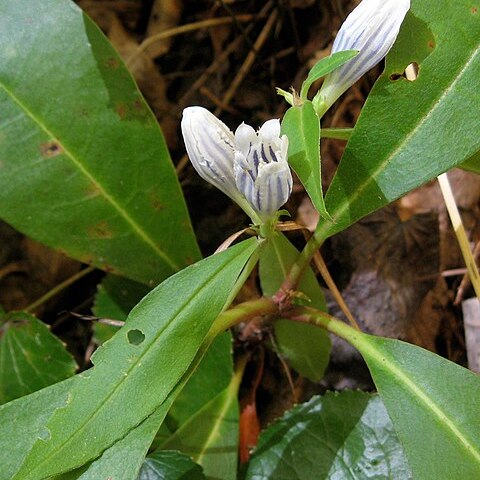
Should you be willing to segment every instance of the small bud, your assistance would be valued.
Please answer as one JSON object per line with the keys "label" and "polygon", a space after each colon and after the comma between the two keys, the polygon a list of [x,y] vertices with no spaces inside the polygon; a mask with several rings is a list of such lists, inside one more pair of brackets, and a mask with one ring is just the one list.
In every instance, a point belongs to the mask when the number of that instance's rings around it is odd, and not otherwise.
{"label": "small bud", "polygon": [[287,160],[288,140],[285,135],[280,137],[280,120],[271,120],[266,122],[257,133],[253,128],[243,123],[237,129],[235,135],[218,118],[202,107],[189,107],[184,110],[181,126],[188,155],[195,169],[201,177],[218,188],[241,206],[254,222],[266,221],[287,201],[291,193],[293,181]]}
{"label": "small bud", "polygon": [[332,54],[340,51],[351,50],[359,50],[359,54],[344,65],[327,75],[314,103],[322,104],[320,108],[316,108],[317,112],[322,114],[351,86],[362,76],[382,60],[394,44],[405,16],[410,7],[410,0],[363,0],[350,14],[341,27],[334,42],[332,49]]}

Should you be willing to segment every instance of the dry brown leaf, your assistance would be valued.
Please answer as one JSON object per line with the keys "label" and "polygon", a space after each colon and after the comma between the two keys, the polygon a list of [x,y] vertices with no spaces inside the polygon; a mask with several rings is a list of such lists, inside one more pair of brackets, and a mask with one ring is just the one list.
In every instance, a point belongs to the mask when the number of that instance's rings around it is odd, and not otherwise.
{"label": "dry brown leaf", "polygon": [[172,112],[176,112],[176,107],[167,99],[167,85],[164,79],[153,60],[145,51],[138,51],[139,45],[135,38],[124,28],[117,16],[113,15],[108,32],[109,39],[123,58],[129,60],[128,66],[132,73],[139,87],[159,120],[169,148],[175,148],[177,141],[177,119],[175,115],[171,115]]}
{"label": "dry brown leaf", "polygon": [[[173,28],[177,26],[180,20],[183,8],[183,2],[180,0],[155,0],[153,4],[146,32],[146,38],[152,37],[160,33]],[[169,51],[172,41],[171,37],[166,39],[162,39],[150,45],[146,50],[149,56],[153,59],[165,54]]]}

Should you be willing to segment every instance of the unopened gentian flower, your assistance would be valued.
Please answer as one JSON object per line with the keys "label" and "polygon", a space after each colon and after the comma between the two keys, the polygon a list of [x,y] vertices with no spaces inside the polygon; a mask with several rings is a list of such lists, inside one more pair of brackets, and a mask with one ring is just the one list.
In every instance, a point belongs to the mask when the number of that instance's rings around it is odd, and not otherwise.
{"label": "unopened gentian flower", "polygon": [[351,60],[325,77],[324,83],[314,99],[314,104],[320,116],[351,86],[362,76],[384,58],[394,44],[405,16],[410,7],[410,0],[364,0],[351,12],[341,27],[334,41],[331,53],[348,50],[358,50],[359,54]]}
{"label": "unopened gentian flower", "polygon": [[205,108],[195,106],[184,109],[181,127],[187,151],[192,164],[200,176],[218,188],[236,202],[251,218],[256,223],[264,223],[272,220],[278,210],[288,199],[291,193],[293,182],[292,176],[287,160],[288,140],[285,135],[280,136],[280,123],[278,119],[267,121],[257,132],[250,126],[243,123],[237,128],[235,134],[222,122]]}

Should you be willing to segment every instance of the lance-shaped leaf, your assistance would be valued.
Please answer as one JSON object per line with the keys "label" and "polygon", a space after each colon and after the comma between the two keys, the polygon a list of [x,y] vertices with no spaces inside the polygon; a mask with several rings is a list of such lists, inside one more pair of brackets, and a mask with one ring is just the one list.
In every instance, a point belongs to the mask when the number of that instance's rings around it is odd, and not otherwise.
{"label": "lance-shaped leaf", "polygon": [[430,480],[434,478],[446,478],[454,480],[480,478],[480,377],[472,372],[423,349],[401,341],[372,336],[361,333],[339,322],[333,322],[331,331],[337,332],[358,349],[366,361],[376,386],[391,418],[396,431],[404,447],[414,478],[420,480]]}
{"label": "lance-shaped leaf", "polygon": [[[387,58],[385,72],[372,90],[347,147],[335,177],[326,195],[326,206],[335,223],[320,225],[319,237],[323,238],[344,229],[357,220],[464,161],[480,149],[480,137],[478,133],[478,113],[480,106],[477,84],[480,77],[480,25],[478,7],[469,0],[447,1],[413,0],[395,45]],[[417,80],[409,81],[404,74],[406,67],[415,61],[419,68]]]}
{"label": "lance-shaped leaf", "polygon": [[14,399],[41,389],[71,376],[75,374],[76,364],[74,358],[66,349],[64,344],[54,335],[50,331],[46,324],[26,313],[18,312],[7,316],[0,324],[0,403],[5,403]]}
{"label": "lance-shaped leaf", "polygon": [[[320,381],[328,364],[331,344],[328,334],[323,330],[308,324],[303,324],[286,320],[280,320],[274,323],[276,344],[280,354],[285,356],[292,367],[304,376],[313,381]],[[260,281],[264,295],[273,295],[281,285],[289,270],[298,257],[299,252],[283,234],[279,233],[270,238],[260,257],[259,269]],[[304,297],[296,299],[298,303],[325,310],[326,306],[323,293],[311,268],[307,267],[299,284],[298,289]]]}
{"label": "lance-shaped leaf", "polygon": [[328,393],[322,397],[315,397],[305,404],[295,407],[261,434],[259,443],[253,454],[246,477],[247,480],[288,480],[335,479],[407,480],[411,479],[410,470],[401,445],[396,435],[390,419],[379,396],[360,392],[345,391],[341,393]]}
{"label": "lance-shaped leaf", "polygon": [[227,387],[204,404],[202,408],[198,410],[172,435],[159,448],[170,450],[178,450],[189,455],[195,462],[202,466],[207,477],[225,480],[237,480],[237,467],[239,432],[239,420],[238,389],[242,377],[241,372],[234,375]]}
{"label": "lance-shaped leaf", "polygon": [[[68,393],[68,402],[65,408],[56,410],[45,426],[44,439],[36,442],[13,479],[31,480],[56,475],[80,466],[95,458],[139,424],[166,400],[185,376],[195,358],[201,355],[200,349],[207,341],[207,334],[214,320],[222,310],[242,269],[257,246],[257,239],[250,239],[220,254],[215,255],[185,269],[168,279],[144,298],[131,312],[125,326],[92,357],[94,368],[81,374]],[[136,398],[135,408],[125,408]]]}
{"label": "lance-shaped leaf", "polygon": [[81,378],[77,375],[54,385],[15,400],[0,406],[0,455],[1,461],[0,480],[11,480],[35,442],[39,438],[45,438],[46,432],[45,425],[56,409],[65,407],[68,400],[68,393],[75,382]]}
{"label": "lance-shaped leaf", "polygon": [[133,429],[123,438],[104,451],[102,455],[91,463],[74,470],[54,477],[50,480],[96,480],[102,478],[106,478],[114,480],[137,480],[139,473],[149,449],[156,434],[163,422],[177,394],[181,390],[186,380],[182,380],[166,401],[150,416],[145,419],[142,423]]}
{"label": "lance-shaped leaf", "polygon": [[[224,391],[230,383],[233,371],[232,352],[232,335],[227,331],[215,339],[197,368],[173,403],[166,418],[155,437],[154,445],[163,447],[174,437],[176,442],[170,447],[193,455],[193,451],[198,452],[206,448],[205,432],[210,433],[216,429],[223,435],[211,435],[208,439],[208,453],[202,456],[202,467],[209,463],[218,464],[217,457],[228,459],[222,463],[222,471],[226,478],[235,477],[237,466],[238,434],[238,418],[234,418],[239,406],[235,404],[227,411],[228,415],[218,415],[207,406],[216,398],[225,396]],[[118,277],[108,276],[102,283],[97,294],[95,305],[96,314],[103,317],[125,320],[128,312],[132,309],[132,301],[138,294],[142,286]],[[138,441],[133,442],[138,445],[143,440],[148,448],[153,439],[139,433],[131,432],[121,443],[126,443],[128,437],[133,435],[138,436]],[[132,465],[141,452],[139,448],[135,450],[130,448],[124,453],[129,455],[128,465]],[[216,452],[223,449],[226,437],[231,442],[230,451],[216,455]],[[110,453],[104,464],[115,466],[115,456]],[[121,453],[121,447],[116,444],[103,454],[102,459],[112,448]],[[195,436],[188,434],[189,430],[200,434]],[[184,446],[183,442],[185,434],[189,437]],[[105,330],[96,329],[96,333],[106,333]],[[215,406],[219,405],[220,399],[216,401]],[[98,469],[92,471],[97,475]],[[83,480],[89,477],[78,477]]]}
{"label": "lance-shaped leaf", "polygon": [[113,480],[137,480],[141,468],[151,443],[159,426],[163,421],[171,402],[167,401],[152,415],[146,419],[138,426],[129,432],[126,436],[104,451],[100,457],[91,463],[69,472],[52,477],[49,480],[96,480],[106,478]]}
{"label": "lance-shaped leaf", "polygon": [[282,122],[282,132],[289,138],[288,155],[289,162],[301,181],[319,214],[325,219],[330,219],[330,216],[326,209],[323,194],[321,174],[320,143],[320,127],[319,120],[310,101],[306,100],[301,106],[293,106],[286,113]]}
{"label": "lance-shaped leaf", "polygon": [[0,217],[24,233],[79,260],[154,286],[167,276],[198,259],[199,255],[180,188],[159,126],[118,55],[97,27],[74,3],[66,0],[20,0],[0,3],[0,171]]}
{"label": "lance-shaped leaf", "polygon": [[346,50],[344,51],[340,51],[322,59],[315,64],[309,72],[307,78],[303,83],[301,88],[300,95],[303,100],[306,100],[310,88],[314,82],[343,65],[353,58],[359,53],[355,50]]}

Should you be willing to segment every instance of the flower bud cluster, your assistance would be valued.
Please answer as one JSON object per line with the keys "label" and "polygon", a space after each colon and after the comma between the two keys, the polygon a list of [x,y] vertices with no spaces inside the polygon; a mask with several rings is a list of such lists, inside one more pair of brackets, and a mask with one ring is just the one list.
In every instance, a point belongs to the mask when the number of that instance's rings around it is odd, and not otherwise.
{"label": "flower bud cluster", "polygon": [[277,119],[266,121],[257,133],[251,126],[241,123],[234,135],[227,126],[205,108],[195,106],[184,109],[181,127],[188,155],[194,167],[200,176],[218,188],[240,205],[255,222],[264,222],[271,218],[288,199],[292,191],[293,179],[287,160],[288,138],[280,135],[280,123]]}

